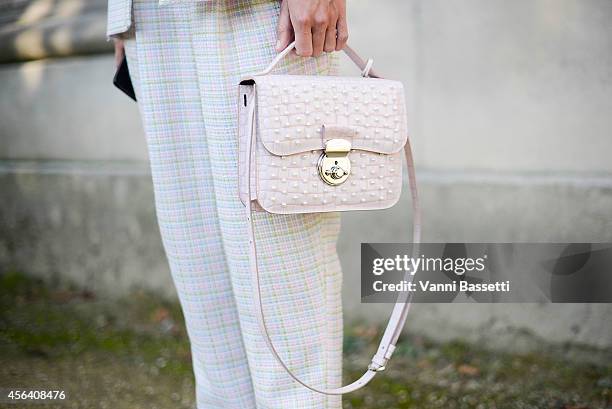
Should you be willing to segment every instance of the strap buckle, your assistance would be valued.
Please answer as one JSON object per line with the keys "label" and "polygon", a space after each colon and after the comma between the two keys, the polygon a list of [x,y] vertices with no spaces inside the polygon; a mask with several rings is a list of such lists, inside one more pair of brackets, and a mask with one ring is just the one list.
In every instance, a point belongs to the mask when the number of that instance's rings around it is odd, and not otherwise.
{"label": "strap buckle", "polygon": [[381,372],[385,370],[386,368],[386,366],[384,365],[380,365],[376,364],[373,362],[371,362],[368,366],[368,370],[374,372]]}

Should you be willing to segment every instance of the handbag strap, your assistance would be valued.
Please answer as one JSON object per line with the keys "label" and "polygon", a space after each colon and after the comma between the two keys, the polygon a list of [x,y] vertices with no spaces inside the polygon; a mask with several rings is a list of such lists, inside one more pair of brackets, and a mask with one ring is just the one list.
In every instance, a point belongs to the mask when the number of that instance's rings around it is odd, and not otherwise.
{"label": "handbag strap", "polygon": [[[404,326],[411,304],[412,293],[408,293],[404,300],[400,295],[396,302],[376,352],[363,375],[355,381],[342,387],[330,389],[315,387],[306,383],[293,373],[281,358],[270,337],[263,309],[261,284],[257,256],[257,248],[253,218],[253,206],[251,198],[251,167],[253,151],[255,140],[255,104],[256,98],[253,98],[248,114],[248,127],[250,135],[247,145],[247,165],[246,163],[248,198],[246,208],[246,216],[248,225],[249,243],[249,256],[255,305],[259,327],[265,342],[268,348],[276,360],[294,380],[309,389],[319,393],[331,395],[339,395],[351,392],[361,388],[371,381],[377,373],[383,371],[388,361],[395,350],[395,346]],[[412,240],[414,244],[412,250],[413,258],[418,255],[421,232],[421,215],[416,184],[416,178],[415,171],[410,143],[408,138],[404,148],[405,159],[407,166],[409,183],[412,201],[413,221]],[[295,46],[293,42],[272,61],[268,67],[260,75],[267,75],[286,54]],[[372,63],[366,63],[351,49],[346,46],[345,50],[351,59],[363,70]],[[413,276],[407,271],[403,279],[411,283]],[[375,76],[370,69],[369,76]],[[357,61],[362,61],[363,68]]]}

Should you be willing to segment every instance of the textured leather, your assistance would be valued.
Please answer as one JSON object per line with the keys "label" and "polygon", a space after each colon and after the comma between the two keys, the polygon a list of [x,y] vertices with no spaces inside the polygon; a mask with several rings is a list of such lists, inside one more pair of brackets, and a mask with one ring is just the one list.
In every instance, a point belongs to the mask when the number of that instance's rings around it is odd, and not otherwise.
{"label": "textured leather", "polygon": [[333,125],[353,128],[355,132],[352,138],[353,149],[379,153],[398,153],[405,144],[407,134],[403,87],[400,82],[378,79],[366,79],[358,77],[319,76],[314,81],[312,76],[267,75],[257,79],[257,105],[258,137],[269,152],[275,155],[288,155],[325,147],[322,142],[325,136],[321,134],[321,125]]}
{"label": "textured leather", "polygon": [[[348,385],[333,389],[318,388],[303,382],[285,364],[270,339],[263,311],[255,235],[252,213],[255,209],[276,213],[310,213],[314,212],[383,209],[396,203],[401,192],[402,178],[400,155],[402,148],[406,159],[413,207],[413,256],[417,257],[420,238],[420,212],[412,153],[407,136],[406,115],[402,84],[394,81],[370,78],[309,76],[269,75],[272,69],[295,45],[291,44],[276,57],[264,71],[244,79],[239,86],[239,157],[240,197],[246,208],[246,217],[249,227],[249,250],[257,315],[263,337],[270,351],[279,363],[294,380],[313,391],[332,395],[348,393],[364,386],[385,366],[393,352],[409,311],[410,298],[397,300],[376,353],[366,371],[359,379]],[[323,151],[326,139],[340,136],[350,139],[351,174],[345,183],[335,186],[326,185],[319,177],[316,167],[317,160]],[[344,50],[364,73],[372,75],[371,60],[365,63],[351,48]],[[413,277],[407,272],[404,280],[411,282]]]}
{"label": "textured leather", "polygon": [[[242,92],[240,115],[240,149],[243,156],[245,145],[252,139],[247,129],[249,110],[244,106],[245,96],[248,105],[255,103],[256,153],[252,163],[255,177],[252,181],[255,193],[253,197],[264,210],[273,213],[304,213],[338,211],[383,209],[393,206],[399,198],[401,191],[401,151],[407,139],[406,111],[402,84],[396,81],[350,77],[268,75],[255,78],[255,84],[241,86]],[[351,162],[351,173],[344,184],[329,187],[318,175],[317,162],[328,138],[324,131],[326,125],[350,127],[354,132],[351,139],[352,149],[348,156]],[[241,199],[245,201],[245,172],[241,171]],[[247,163],[241,160],[243,166]]]}

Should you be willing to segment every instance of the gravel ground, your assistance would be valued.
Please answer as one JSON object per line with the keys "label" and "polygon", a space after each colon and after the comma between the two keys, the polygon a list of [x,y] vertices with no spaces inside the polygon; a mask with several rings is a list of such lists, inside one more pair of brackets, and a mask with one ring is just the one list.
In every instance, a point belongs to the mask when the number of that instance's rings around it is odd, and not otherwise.
{"label": "gravel ground", "polygon": [[[68,398],[58,403],[10,403],[0,400],[0,408],[85,408],[136,409],[194,408],[194,386],[191,374],[190,352],[180,310],[176,303],[161,301],[148,294],[138,293],[119,301],[98,300],[94,294],[65,288],[54,289],[15,273],[0,274],[0,388],[4,394],[10,389],[64,390]],[[413,334],[402,340],[388,369],[365,389],[344,398],[344,408],[396,409],[409,408],[544,408],[562,409],[612,408],[612,364],[610,351],[581,350],[582,355],[595,354],[594,364],[565,359],[568,348],[546,346],[537,354],[503,354],[461,343],[434,343]],[[354,323],[345,330],[345,373],[347,380],[357,377],[375,347],[379,328]]]}

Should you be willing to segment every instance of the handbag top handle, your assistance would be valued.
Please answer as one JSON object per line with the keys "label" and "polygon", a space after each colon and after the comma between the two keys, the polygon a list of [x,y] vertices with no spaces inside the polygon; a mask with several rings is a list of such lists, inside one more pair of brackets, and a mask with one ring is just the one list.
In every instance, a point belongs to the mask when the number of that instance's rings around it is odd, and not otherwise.
{"label": "handbag top handle", "polygon": [[[373,61],[372,59],[364,60],[347,44],[342,50],[361,71],[361,75],[364,77],[377,78],[382,78],[372,69]],[[256,74],[256,76],[268,75],[278,64],[281,61],[295,48],[295,41],[287,46],[284,50],[279,53],[275,57],[264,70]]]}

